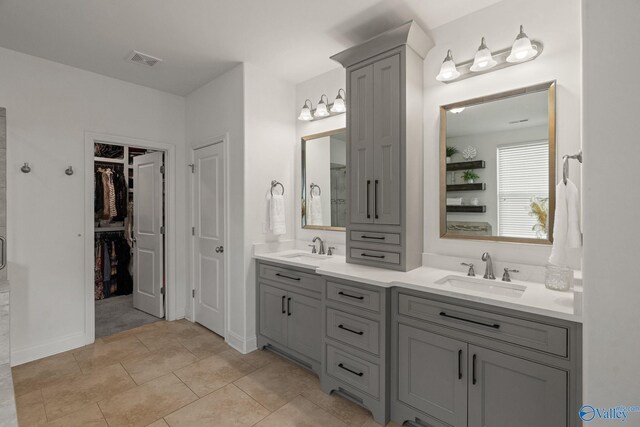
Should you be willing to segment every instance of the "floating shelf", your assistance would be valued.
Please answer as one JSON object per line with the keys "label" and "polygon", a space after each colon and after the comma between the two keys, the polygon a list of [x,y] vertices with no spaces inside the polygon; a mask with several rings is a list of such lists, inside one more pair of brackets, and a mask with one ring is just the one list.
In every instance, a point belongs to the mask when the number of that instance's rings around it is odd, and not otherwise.
{"label": "floating shelf", "polygon": [[471,205],[465,205],[461,206],[447,206],[447,212],[458,213],[482,213],[486,212],[486,206],[484,205],[475,206]]}
{"label": "floating shelf", "polygon": [[480,169],[485,168],[485,161],[479,160],[477,161],[460,162],[450,163],[446,164],[446,170],[449,171],[470,170],[471,169]]}
{"label": "floating shelf", "polygon": [[482,191],[486,189],[486,183],[473,183],[471,184],[459,184],[447,185],[446,188],[447,192],[468,191]]}

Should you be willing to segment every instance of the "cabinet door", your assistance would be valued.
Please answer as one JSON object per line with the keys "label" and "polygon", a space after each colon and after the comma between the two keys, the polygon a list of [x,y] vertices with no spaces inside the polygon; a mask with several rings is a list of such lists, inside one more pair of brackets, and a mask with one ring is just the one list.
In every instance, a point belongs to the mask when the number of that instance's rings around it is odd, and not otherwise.
{"label": "cabinet door", "polygon": [[285,345],[287,344],[287,326],[286,301],[287,295],[286,291],[261,283],[260,284],[260,333],[265,336],[270,338],[279,343]]}
{"label": "cabinet door", "polygon": [[514,427],[565,427],[567,423],[567,375],[564,371],[490,350],[469,345],[469,361],[471,376],[469,387],[469,427]]}
{"label": "cabinet door", "polygon": [[320,301],[316,299],[311,298],[291,292],[287,294],[288,304],[288,333],[287,340],[289,348],[298,352],[316,361],[320,361],[321,357],[321,341],[322,337],[321,328],[321,316]]}
{"label": "cabinet door", "polygon": [[457,427],[467,426],[467,379],[466,370],[467,344],[456,340],[405,325],[398,324],[398,396],[399,400],[452,426]]}
{"label": "cabinet door", "polygon": [[400,225],[401,168],[400,90],[400,55],[396,55],[379,61],[374,64],[374,130],[373,134],[374,156],[374,222],[380,224]]}
{"label": "cabinet door", "polygon": [[348,113],[350,118],[349,131],[349,188],[350,192],[349,196],[351,223],[373,223],[373,169],[374,165],[373,140],[374,71],[373,64],[350,72],[350,100]]}

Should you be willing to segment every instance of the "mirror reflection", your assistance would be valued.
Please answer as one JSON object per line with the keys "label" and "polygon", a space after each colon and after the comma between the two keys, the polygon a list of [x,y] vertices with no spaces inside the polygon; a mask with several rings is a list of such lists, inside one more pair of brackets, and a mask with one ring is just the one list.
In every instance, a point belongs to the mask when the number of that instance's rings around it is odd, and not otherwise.
{"label": "mirror reflection", "polygon": [[475,238],[495,240],[524,241],[549,243],[552,213],[554,205],[555,157],[555,87],[552,83],[443,107],[441,111],[445,134],[441,136],[441,145],[444,177],[441,186],[445,211],[440,214],[444,217],[441,233],[444,237]]}
{"label": "mirror reflection", "polygon": [[342,230],[346,227],[347,203],[346,134],[345,128],[308,136],[302,138],[302,228]]}

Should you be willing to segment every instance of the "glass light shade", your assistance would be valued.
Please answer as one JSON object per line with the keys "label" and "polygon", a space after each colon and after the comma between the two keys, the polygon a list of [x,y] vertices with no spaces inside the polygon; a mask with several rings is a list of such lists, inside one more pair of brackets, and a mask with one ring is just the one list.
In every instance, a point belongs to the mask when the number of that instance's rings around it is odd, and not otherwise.
{"label": "glass light shade", "polygon": [[331,108],[331,112],[338,113],[342,113],[346,112],[346,106],[343,98],[339,95],[338,96],[335,100]]}
{"label": "glass light shade", "polygon": [[452,58],[451,51],[449,50],[445,59],[442,64],[440,71],[436,78],[439,81],[450,81],[455,79],[460,76],[460,72],[458,72],[455,64]]}
{"label": "glass light shade", "polygon": [[318,104],[314,113],[314,117],[325,117],[330,115],[330,114],[324,101],[320,101]]}
{"label": "glass light shade", "polygon": [[298,120],[305,121],[309,121],[313,119],[313,116],[309,107],[305,105],[305,106],[302,107]]}
{"label": "glass light shade", "polygon": [[530,59],[537,55],[537,51],[533,45],[532,45],[530,40],[523,30],[523,26],[520,26],[520,32],[516,38],[512,47],[510,54],[507,58],[507,62],[514,63],[522,62]]}
{"label": "glass light shade", "polygon": [[469,68],[473,72],[477,72],[487,70],[495,66],[497,63],[493,58],[490,50],[486,46],[484,37],[483,37],[480,45],[475,55],[473,65]]}

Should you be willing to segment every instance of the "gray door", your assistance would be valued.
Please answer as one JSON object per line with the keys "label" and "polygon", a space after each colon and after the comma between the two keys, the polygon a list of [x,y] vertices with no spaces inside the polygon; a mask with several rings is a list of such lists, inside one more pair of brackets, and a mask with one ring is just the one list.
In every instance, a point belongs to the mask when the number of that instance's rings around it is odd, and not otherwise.
{"label": "gray door", "polygon": [[260,333],[284,345],[287,345],[287,324],[286,303],[287,293],[280,289],[261,283],[259,287],[260,291]]}
{"label": "gray door", "polygon": [[374,64],[374,136],[373,140],[374,150],[374,222],[380,224],[400,225],[401,166],[400,121],[400,55],[395,55],[379,61]]}
{"label": "gray door", "polygon": [[319,361],[321,357],[321,318],[320,301],[312,298],[289,292],[287,296],[288,300],[287,315],[289,319],[287,327],[287,341],[289,348],[298,352],[314,360]]}
{"label": "gray door", "polygon": [[[565,427],[567,423],[567,376],[566,372],[522,359],[486,349],[469,345],[469,369],[472,377],[469,384],[469,427],[540,427]],[[475,384],[472,382],[475,375]]]}
{"label": "gray door", "polygon": [[373,140],[373,133],[374,77],[374,71],[373,64],[350,72],[350,93],[349,115],[350,119],[349,130],[349,188],[350,192],[349,196],[351,223],[373,223],[373,169],[374,165]]}
{"label": "gray door", "polygon": [[466,343],[405,325],[399,323],[398,338],[398,398],[405,403],[418,409],[454,427],[466,426],[467,420],[467,374],[466,370],[467,348]]}

